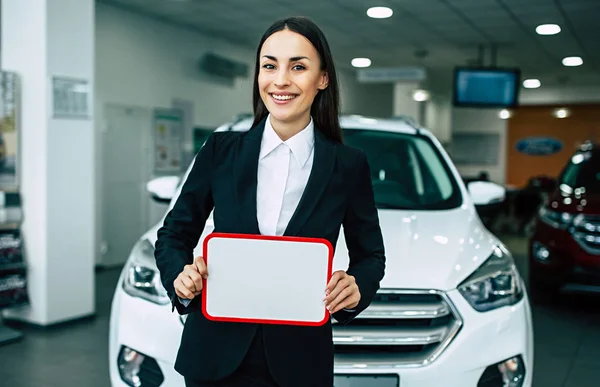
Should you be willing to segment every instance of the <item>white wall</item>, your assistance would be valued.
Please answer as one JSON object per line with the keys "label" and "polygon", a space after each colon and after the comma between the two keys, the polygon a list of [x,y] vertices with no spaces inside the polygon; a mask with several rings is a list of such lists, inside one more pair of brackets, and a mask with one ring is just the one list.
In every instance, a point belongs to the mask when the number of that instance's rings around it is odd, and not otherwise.
{"label": "white wall", "polygon": [[478,175],[480,171],[484,170],[488,172],[490,180],[503,185],[505,181],[506,161],[506,121],[498,118],[498,109],[452,108],[452,133],[495,133],[499,134],[499,142],[497,159],[498,165],[456,165],[462,176],[474,176]]}
{"label": "white wall", "polygon": [[387,118],[391,116],[393,112],[393,98],[394,88],[393,84],[367,84],[358,82],[357,78],[356,71],[343,69],[338,69],[338,78],[340,85],[341,107],[341,113],[346,114],[358,114],[370,116]]}
{"label": "white wall", "polygon": [[[252,111],[252,83],[253,79],[255,47],[243,47],[147,18],[100,3],[96,3],[96,113],[97,195],[101,199],[101,131],[104,126],[103,106],[108,103],[143,107],[149,109],[156,107],[170,107],[174,98],[193,102],[195,126],[215,127],[231,119],[235,114]],[[353,71],[340,70],[338,74],[341,92],[341,110],[345,113],[365,114],[386,117],[392,114],[392,85],[369,85],[359,84]],[[223,81],[201,72],[198,68],[198,61],[209,51],[250,65],[249,77],[231,82]],[[97,263],[101,263],[99,248],[102,237],[100,233],[102,221],[102,200],[99,200],[96,212],[97,228],[96,243],[98,255]],[[148,137],[152,131],[149,123]]]}
{"label": "white wall", "polygon": [[107,102],[145,107],[169,107],[173,97],[195,101],[195,125],[216,126],[228,120],[239,111],[251,111],[252,78],[236,79],[232,86],[202,73],[198,70],[198,62],[205,53],[212,52],[252,65],[253,50],[235,46],[185,30],[174,27],[99,3],[96,12],[96,67],[97,81],[96,100],[98,119],[102,117],[102,106]]}

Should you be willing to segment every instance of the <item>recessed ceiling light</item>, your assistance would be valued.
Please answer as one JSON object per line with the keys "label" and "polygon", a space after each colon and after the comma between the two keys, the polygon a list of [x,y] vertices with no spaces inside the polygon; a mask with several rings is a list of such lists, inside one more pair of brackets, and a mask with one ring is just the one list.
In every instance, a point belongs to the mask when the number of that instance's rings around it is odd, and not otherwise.
{"label": "recessed ceiling light", "polygon": [[392,16],[393,14],[393,10],[387,7],[372,7],[367,10],[367,15],[372,18],[382,19],[383,18],[388,18]]}
{"label": "recessed ceiling light", "polygon": [[504,109],[499,112],[499,118],[503,119],[504,120],[509,119],[511,116],[510,110]]}
{"label": "recessed ceiling light", "polygon": [[541,82],[537,79],[526,79],[523,83],[523,87],[531,89],[538,88],[541,86]]}
{"label": "recessed ceiling light", "polygon": [[572,56],[574,57],[566,57],[562,60],[562,64],[565,66],[573,67],[575,66],[579,66],[583,64],[583,62],[582,58],[577,56]]}
{"label": "recessed ceiling light", "polygon": [[370,59],[368,58],[354,58],[351,62],[351,63],[353,67],[362,68],[369,67],[371,64],[372,63]]}
{"label": "recessed ceiling light", "polygon": [[557,109],[553,112],[556,118],[565,118],[569,116],[570,115],[570,111],[568,109],[564,108],[561,108]]}
{"label": "recessed ceiling light", "polygon": [[427,101],[429,99],[430,95],[428,91],[420,89],[413,91],[413,100],[419,102]]}
{"label": "recessed ceiling light", "polygon": [[536,27],[536,32],[540,35],[555,35],[561,32],[561,29],[559,25],[555,24],[543,24]]}

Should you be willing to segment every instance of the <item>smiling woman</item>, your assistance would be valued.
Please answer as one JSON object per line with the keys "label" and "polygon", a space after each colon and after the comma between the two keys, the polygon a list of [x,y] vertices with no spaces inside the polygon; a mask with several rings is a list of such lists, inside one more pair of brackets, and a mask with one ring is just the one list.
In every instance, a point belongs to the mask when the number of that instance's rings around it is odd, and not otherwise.
{"label": "smiling woman", "polygon": [[[335,246],[343,225],[349,258],[348,268],[327,275],[327,283],[316,288],[306,282],[301,272],[303,262],[293,260],[284,253],[280,258],[286,267],[275,275],[288,281],[302,284],[306,294],[295,295],[311,300],[340,323],[348,323],[369,306],[379,288],[385,270],[385,254],[367,155],[357,148],[344,145],[338,117],[339,95],[335,68],[327,42],[321,30],[311,20],[295,17],[275,22],[263,36],[257,49],[253,95],[254,123],[248,132],[213,132],[200,150],[178,198],[157,233],[155,255],[162,282],[172,302],[172,309],[190,316],[186,320],[175,368],[185,379],[187,387],[332,387],[334,379],[333,364],[332,325],[328,317],[318,326],[264,324],[253,322],[222,322],[210,320],[203,312],[204,280],[219,281],[202,257],[192,257],[211,211],[215,232],[224,233],[312,238],[322,239]],[[265,304],[278,308],[297,308],[284,288],[268,289],[278,295],[278,305],[260,297],[259,292],[265,285],[255,280],[238,290],[252,296],[258,308]],[[249,252],[245,252],[247,261],[260,268],[260,262]],[[229,267],[233,274],[248,275],[242,267]],[[390,180],[395,172],[388,168]]]}
{"label": "smiling woman", "polygon": [[276,22],[263,35],[257,50],[254,87],[254,96],[255,126],[263,120],[270,112],[273,128],[283,137],[290,137],[309,124],[311,116],[315,121],[315,126],[328,138],[337,142],[343,142],[338,120],[339,104],[339,93],[337,77],[331,53],[326,38],[317,26],[306,18],[291,18]]}

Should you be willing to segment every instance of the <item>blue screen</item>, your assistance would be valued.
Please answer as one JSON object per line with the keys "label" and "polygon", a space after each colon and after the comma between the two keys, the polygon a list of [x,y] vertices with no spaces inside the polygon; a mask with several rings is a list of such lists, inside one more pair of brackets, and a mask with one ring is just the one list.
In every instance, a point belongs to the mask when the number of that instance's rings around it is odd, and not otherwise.
{"label": "blue screen", "polygon": [[517,105],[517,94],[519,78],[518,72],[514,71],[462,69],[456,71],[454,98],[455,105],[475,105],[486,106],[509,107]]}

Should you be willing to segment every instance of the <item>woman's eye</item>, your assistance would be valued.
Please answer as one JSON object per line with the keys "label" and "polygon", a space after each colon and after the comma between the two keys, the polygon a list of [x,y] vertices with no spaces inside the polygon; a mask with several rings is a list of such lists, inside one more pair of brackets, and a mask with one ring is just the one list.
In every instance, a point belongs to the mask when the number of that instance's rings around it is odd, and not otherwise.
{"label": "woman's eye", "polygon": [[301,65],[296,65],[292,68],[295,70],[302,70],[306,69],[305,66]]}
{"label": "woman's eye", "polygon": [[274,65],[270,64],[264,64],[262,67],[266,69],[269,69],[270,70],[275,68]]}

